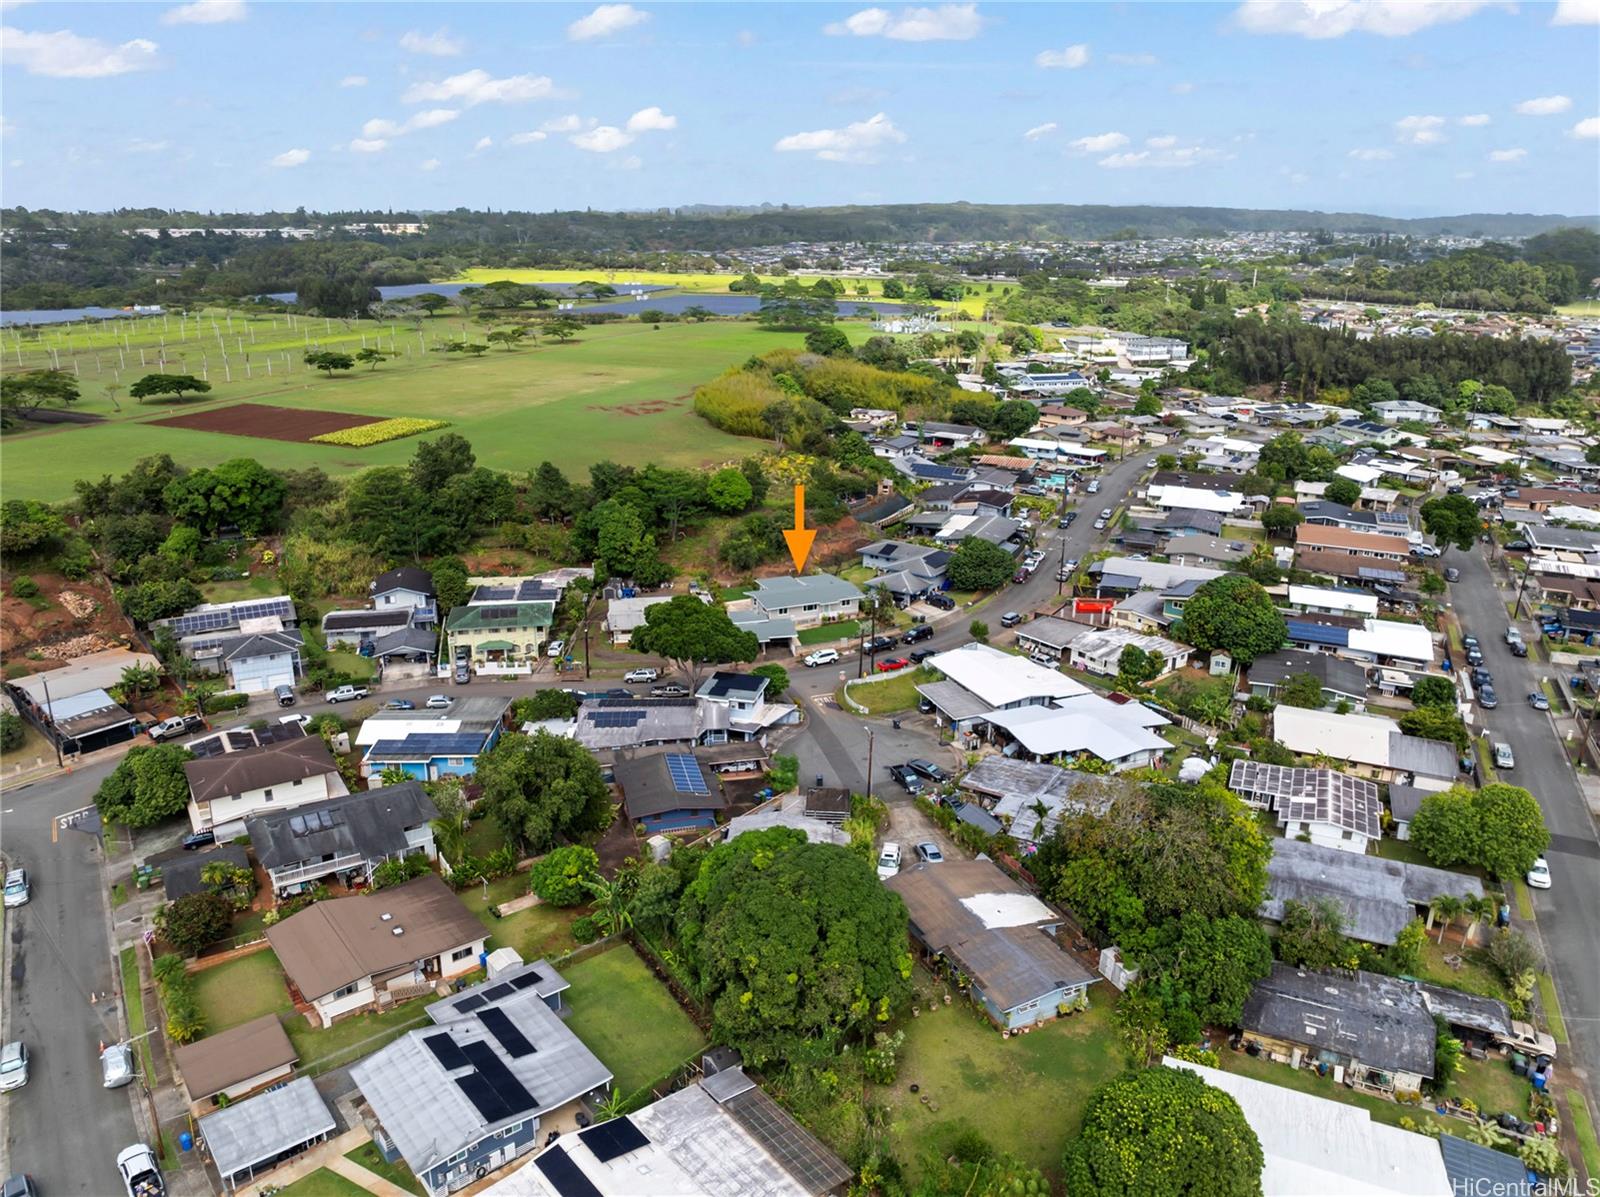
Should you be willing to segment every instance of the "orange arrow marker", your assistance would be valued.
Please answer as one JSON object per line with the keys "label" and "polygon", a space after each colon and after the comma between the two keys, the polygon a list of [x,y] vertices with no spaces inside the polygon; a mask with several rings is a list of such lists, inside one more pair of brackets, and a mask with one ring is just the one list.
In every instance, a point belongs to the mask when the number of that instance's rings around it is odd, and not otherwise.
{"label": "orange arrow marker", "polygon": [[804,509],[804,484],[795,484],[794,491],[795,515],[793,528],[783,530],[783,534],[794,562],[797,574],[802,572],[816,536],[816,530],[805,528]]}

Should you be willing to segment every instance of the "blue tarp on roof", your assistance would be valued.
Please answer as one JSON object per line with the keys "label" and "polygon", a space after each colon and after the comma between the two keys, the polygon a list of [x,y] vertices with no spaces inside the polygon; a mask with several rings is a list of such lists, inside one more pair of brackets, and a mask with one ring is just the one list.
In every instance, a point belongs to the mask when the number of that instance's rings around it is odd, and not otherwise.
{"label": "blue tarp on roof", "polygon": [[1339,647],[1348,647],[1349,628],[1295,620],[1286,621],[1289,639],[1293,642],[1317,644]]}

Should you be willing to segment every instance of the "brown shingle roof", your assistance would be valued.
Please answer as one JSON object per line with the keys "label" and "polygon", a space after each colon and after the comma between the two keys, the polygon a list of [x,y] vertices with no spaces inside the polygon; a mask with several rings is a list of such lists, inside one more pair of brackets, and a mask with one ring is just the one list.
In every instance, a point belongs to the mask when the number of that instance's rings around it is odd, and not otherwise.
{"label": "brown shingle roof", "polygon": [[1365,533],[1326,525],[1303,523],[1296,528],[1297,543],[1308,548],[1323,548],[1370,553],[1376,555],[1397,554],[1402,558],[1408,557],[1410,546],[1404,538],[1380,533]]}
{"label": "brown shingle roof", "polygon": [[173,1049],[174,1059],[192,1101],[199,1101],[249,1079],[296,1061],[297,1055],[276,1014],[267,1014],[228,1030]]}
{"label": "brown shingle roof", "polygon": [[184,766],[193,799],[198,803],[298,779],[337,772],[337,767],[325,743],[320,736],[308,736],[300,739],[187,762]]}
{"label": "brown shingle roof", "polygon": [[1302,548],[1297,551],[1295,557],[1295,567],[1308,573],[1329,575],[1342,578],[1358,578],[1362,569],[1379,570],[1388,573],[1403,572],[1403,563],[1395,560],[1333,550]]}
{"label": "brown shingle roof", "polygon": [[359,896],[319,902],[268,929],[267,936],[290,981],[307,997],[315,999],[368,976],[381,973],[484,939],[488,932],[440,878],[430,874],[399,886]]}

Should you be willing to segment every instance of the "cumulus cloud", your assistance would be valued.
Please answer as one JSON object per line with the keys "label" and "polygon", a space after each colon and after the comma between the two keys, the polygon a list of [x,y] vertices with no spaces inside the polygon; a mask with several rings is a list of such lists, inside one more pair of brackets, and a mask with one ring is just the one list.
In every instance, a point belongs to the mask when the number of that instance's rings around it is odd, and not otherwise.
{"label": "cumulus cloud", "polygon": [[671,130],[677,128],[677,117],[663,113],[660,107],[652,106],[635,112],[626,123],[626,130],[630,133]]}
{"label": "cumulus cloud", "polygon": [[1600,0],[1559,0],[1550,24],[1556,26],[1569,25],[1600,24]]}
{"label": "cumulus cloud", "polygon": [[1397,140],[1403,143],[1417,145],[1437,144],[1445,140],[1443,129],[1446,123],[1445,118],[1437,115],[1410,115],[1396,121],[1394,127]]}
{"label": "cumulus cloud", "polygon": [[339,82],[340,88],[353,88],[366,86],[369,81],[366,76],[357,74],[344,76]]}
{"label": "cumulus cloud", "polygon": [[523,145],[541,142],[547,139],[548,134],[540,129],[511,135],[507,140],[509,145]]}
{"label": "cumulus cloud", "polygon": [[1150,148],[1157,149],[1169,149],[1177,145],[1178,141],[1177,136],[1167,135],[1146,138],[1145,145]]}
{"label": "cumulus cloud", "polygon": [[1362,161],[1383,161],[1392,160],[1395,156],[1392,150],[1384,148],[1356,148],[1349,151],[1347,156],[1353,160]]}
{"label": "cumulus cloud", "polygon": [[1571,99],[1564,95],[1552,95],[1530,99],[1517,103],[1514,109],[1517,114],[1528,116],[1544,116],[1557,115],[1569,110],[1572,105]]}
{"label": "cumulus cloud", "polygon": [[1086,65],[1090,59],[1090,47],[1086,44],[1081,43],[1068,46],[1061,50],[1045,50],[1036,55],[1035,62],[1036,66],[1047,69],[1077,69]]}
{"label": "cumulus cloud", "polygon": [[158,44],[139,38],[115,45],[93,38],[82,37],[67,30],[46,33],[27,31],[7,26],[0,28],[0,61],[20,67],[29,74],[62,78],[99,78],[152,69],[159,65],[157,57]]}
{"label": "cumulus cloud", "polygon": [[569,24],[567,28],[567,35],[570,40],[582,41],[606,38],[648,21],[651,15],[626,3],[601,4],[587,15]]}
{"label": "cumulus cloud", "polygon": [[1570,131],[1572,137],[1584,139],[1600,138],[1600,116],[1583,119],[1576,123]]}
{"label": "cumulus cloud", "polygon": [[464,40],[451,36],[444,27],[429,34],[414,30],[408,31],[400,37],[399,46],[408,52],[439,57],[452,57],[461,54],[466,46]]}
{"label": "cumulus cloud", "polygon": [[1183,169],[1209,162],[1225,160],[1231,156],[1215,148],[1195,144],[1195,145],[1155,148],[1111,154],[1098,160],[1099,167],[1110,169],[1150,168],[1165,169]]}
{"label": "cumulus cloud", "polygon": [[870,163],[877,161],[882,150],[894,144],[904,143],[908,138],[885,113],[880,112],[865,121],[855,122],[841,128],[800,132],[779,139],[774,145],[775,152],[811,152],[817,159],[825,161]]}
{"label": "cumulus cloud", "polygon": [[310,150],[303,148],[293,148],[280,153],[269,160],[269,165],[276,168],[291,168],[301,166],[311,158]]}
{"label": "cumulus cloud", "polygon": [[435,157],[424,160],[419,164],[419,168],[425,172],[430,172],[436,170],[441,164],[441,160]]}
{"label": "cumulus cloud", "polygon": [[1114,131],[1095,135],[1089,135],[1075,139],[1069,143],[1072,149],[1085,153],[1104,153],[1128,145],[1129,139],[1124,133]]}
{"label": "cumulus cloud", "polygon": [[550,98],[558,94],[550,77],[526,74],[494,79],[483,69],[473,69],[441,80],[415,83],[402,95],[402,102],[409,103],[430,101],[459,102],[469,107],[484,103],[518,103]]}
{"label": "cumulus cloud", "polygon": [[983,22],[975,3],[945,4],[938,7],[906,7],[895,13],[878,6],[861,10],[842,21],[824,25],[824,32],[831,36],[882,37],[904,41],[971,40],[981,32]]}
{"label": "cumulus cloud", "polygon": [[575,135],[570,138],[571,143],[578,148],[589,152],[601,154],[611,153],[632,143],[634,139],[633,135],[615,126],[602,125]]}
{"label": "cumulus cloud", "polygon": [[419,130],[438,127],[451,122],[460,116],[459,110],[449,109],[430,109],[416,113],[402,123],[386,118],[373,118],[364,123],[361,131],[364,139],[388,139],[405,135]]}
{"label": "cumulus cloud", "polygon": [[1312,39],[1339,38],[1355,31],[1386,37],[1405,37],[1436,25],[1458,22],[1496,4],[1491,0],[1244,0],[1233,14],[1233,26],[1247,33],[1294,35]]}
{"label": "cumulus cloud", "polygon": [[387,148],[389,141],[383,138],[355,138],[350,141],[348,149],[357,153],[378,153]]}
{"label": "cumulus cloud", "polygon": [[1512,148],[1493,150],[1487,156],[1489,161],[1499,163],[1508,163],[1520,161],[1527,156],[1526,148],[1516,147]]}
{"label": "cumulus cloud", "polygon": [[170,25],[189,24],[212,24],[238,22],[247,19],[248,9],[243,0],[195,0],[195,2],[168,9],[161,17],[162,23]]}
{"label": "cumulus cloud", "polygon": [[1024,138],[1031,141],[1037,140],[1050,134],[1057,130],[1058,126],[1057,122],[1047,122],[1031,128],[1024,133]]}
{"label": "cumulus cloud", "polygon": [[473,153],[478,153],[492,147],[494,143],[492,137],[488,136],[483,136],[478,139],[474,145],[473,149]]}
{"label": "cumulus cloud", "polygon": [[1458,120],[1459,125],[1469,127],[1482,127],[1491,123],[1491,117],[1486,112],[1461,116]]}
{"label": "cumulus cloud", "polygon": [[1112,53],[1107,56],[1109,61],[1118,65],[1147,67],[1157,65],[1159,61],[1155,55],[1148,53]]}
{"label": "cumulus cloud", "polygon": [[576,132],[595,123],[592,119],[588,121],[576,114],[568,114],[563,116],[549,119],[541,125],[541,129],[548,133],[564,134]]}

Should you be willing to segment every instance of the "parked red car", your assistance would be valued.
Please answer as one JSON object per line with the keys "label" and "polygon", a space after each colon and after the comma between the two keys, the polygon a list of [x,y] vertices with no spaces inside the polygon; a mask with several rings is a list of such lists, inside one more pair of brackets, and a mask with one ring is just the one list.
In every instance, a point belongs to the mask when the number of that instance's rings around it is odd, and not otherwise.
{"label": "parked red car", "polygon": [[879,662],[876,667],[878,672],[890,672],[900,670],[908,667],[910,663],[907,659],[897,657],[883,660]]}

